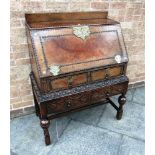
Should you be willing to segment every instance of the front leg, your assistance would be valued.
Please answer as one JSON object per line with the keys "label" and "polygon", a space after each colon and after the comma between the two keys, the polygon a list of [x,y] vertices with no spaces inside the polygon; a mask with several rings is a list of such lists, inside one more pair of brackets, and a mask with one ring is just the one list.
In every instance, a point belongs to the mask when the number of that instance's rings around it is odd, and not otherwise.
{"label": "front leg", "polygon": [[51,143],[50,139],[50,135],[48,130],[50,123],[50,121],[46,119],[42,119],[40,122],[41,127],[43,128],[45,140],[46,145],[49,145]]}
{"label": "front leg", "polygon": [[49,145],[51,143],[50,136],[48,129],[50,124],[50,122],[47,117],[47,110],[46,103],[41,103],[40,106],[40,116],[41,114],[40,124],[44,132],[45,142],[46,145]]}
{"label": "front leg", "polygon": [[126,100],[125,94],[122,94],[121,97],[120,95],[118,99],[119,107],[117,111],[117,115],[116,116],[117,120],[120,120],[122,118],[123,112],[123,105],[125,104]]}

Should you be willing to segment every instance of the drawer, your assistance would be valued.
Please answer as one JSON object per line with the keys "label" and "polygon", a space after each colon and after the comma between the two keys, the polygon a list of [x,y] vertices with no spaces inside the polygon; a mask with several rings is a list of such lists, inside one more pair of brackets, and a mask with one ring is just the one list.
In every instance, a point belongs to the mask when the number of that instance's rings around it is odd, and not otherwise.
{"label": "drawer", "polygon": [[66,89],[73,86],[74,88],[74,86],[78,86],[86,83],[87,81],[87,75],[85,74],[77,74],[79,75],[68,76],[68,77],[56,79],[51,81],[51,85],[54,91],[55,90],[59,90]]}
{"label": "drawer", "polygon": [[79,86],[84,84],[88,84],[88,81],[94,82],[104,80],[113,77],[120,76],[122,73],[123,66],[115,66],[117,67],[113,67],[96,70],[90,72],[90,79],[88,76],[88,72],[82,73],[80,73],[76,75],[69,75],[65,77],[55,78],[57,79],[51,79],[51,81],[49,85],[48,82],[45,82],[46,88],[45,86],[45,91],[47,91],[47,92],[52,89],[53,91],[57,91],[67,89],[73,87]]}
{"label": "drawer", "polygon": [[91,72],[91,80],[93,81],[97,81],[107,79],[109,77],[113,77],[120,76],[122,73],[122,67],[124,66],[118,66],[114,67],[111,67],[106,69],[102,69],[95,71]]}
{"label": "drawer", "polygon": [[47,109],[48,113],[58,113],[68,111],[72,109],[74,109],[82,107],[90,103],[90,93],[81,93],[83,94],[79,94],[66,97],[61,99],[57,99],[48,104],[47,105]]}
{"label": "drawer", "polygon": [[91,104],[105,100],[105,99],[114,95],[120,94],[127,91],[128,85],[127,81],[126,83],[123,83],[110,86],[94,90],[93,90],[90,92],[84,92],[80,94],[73,95],[59,99],[54,100],[50,103],[47,105],[47,109],[48,113],[59,113],[67,111],[78,108]]}

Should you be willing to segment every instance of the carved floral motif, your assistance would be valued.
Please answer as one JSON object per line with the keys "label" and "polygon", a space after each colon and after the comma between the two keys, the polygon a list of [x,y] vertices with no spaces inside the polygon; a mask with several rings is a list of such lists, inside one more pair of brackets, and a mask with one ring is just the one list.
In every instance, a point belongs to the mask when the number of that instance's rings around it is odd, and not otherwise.
{"label": "carved floral motif", "polygon": [[73,27],[73,34],[80,38],[84,40],[90,35],[90,30],[88,26],[77,26]]}
{"label": "carved floral motif", "polygon": [[55,76],[59,74],[60,70],[60,67],[58,66],[51,66],[50,68],[50,72]]}
{"label": "carved floral motif", "polygon": [[121,56],[120,55],[116,55],[115,57],[115,61],[118,63],[121,63]]}

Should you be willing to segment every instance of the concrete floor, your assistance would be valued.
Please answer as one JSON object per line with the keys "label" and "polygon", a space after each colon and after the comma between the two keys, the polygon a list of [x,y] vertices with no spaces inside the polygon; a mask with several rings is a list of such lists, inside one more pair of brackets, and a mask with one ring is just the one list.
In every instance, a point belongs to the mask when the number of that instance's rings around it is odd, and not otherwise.
{"label": "concrete floor", "polygon": [[[127,97],[127,101],[124,107],[124,114],[122,120],[117,121],[115,117],[116,113],[115,109],[109,104],[100,106],[93,108],[81,111],[70,115],[66,117],[62,117],[51,121],[51,124],[49,130],[53,143],[49,146],[45,146],[44,142],[44,138],[42,129],[39,124],[39,119],[33,114],[17,118],[11,119],[11,155],[144,155],[144,145],[145,141],[144,132],[145,129],[144,124],[144,118],[145,114],[144,111],[145,103],[144,90],[144,87],[128,90]],[[112,100],[117,101],[115,96]]]}

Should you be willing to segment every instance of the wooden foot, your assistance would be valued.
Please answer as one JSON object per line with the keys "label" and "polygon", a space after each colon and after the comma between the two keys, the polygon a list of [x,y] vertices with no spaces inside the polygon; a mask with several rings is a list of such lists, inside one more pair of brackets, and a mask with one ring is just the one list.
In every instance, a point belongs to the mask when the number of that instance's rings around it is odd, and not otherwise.
{"label": "wooden foot", "polygon": [[118,111],[116,115],[117,120],[121,120],[123,113],[123,109],[122,111]]}
{"label": "wooden foot", "polygon": [[47,145],[51,144],[50,135],[48,130],[49,124],[50,126],[50,121],[45,119],[43,120],[41,120],[40,124],[43,129],[44,133],[45,141],[46,146]]}
{"label": "wooden foot", "polygon": [[119,108],[116,115],[117,120],[120,120],[122,118],[123,112],[123,105],[125,104],[126,100],[126,98],[124,94],[120,95],[122,96],[119,96],[118,100],[119,106]]}

